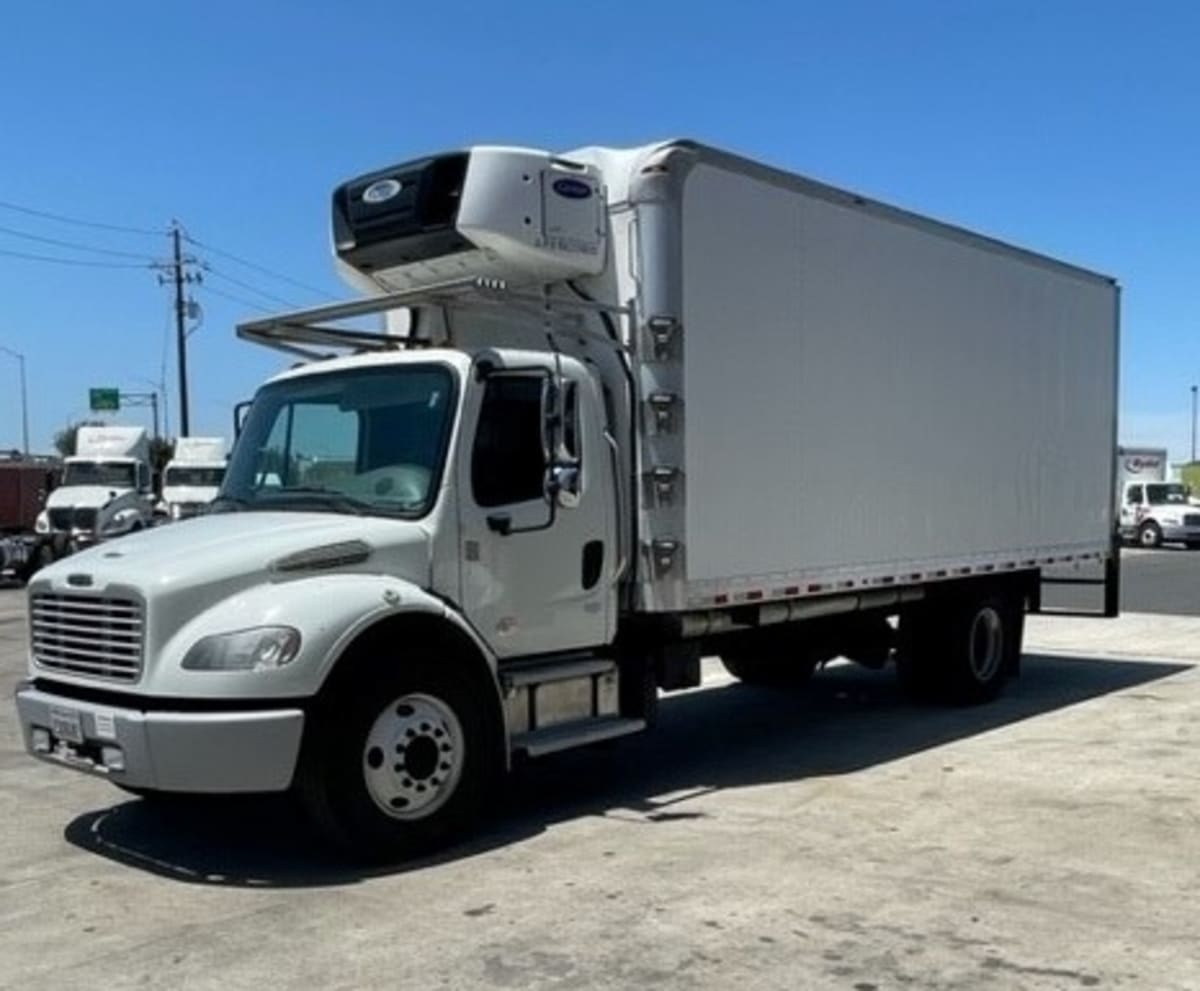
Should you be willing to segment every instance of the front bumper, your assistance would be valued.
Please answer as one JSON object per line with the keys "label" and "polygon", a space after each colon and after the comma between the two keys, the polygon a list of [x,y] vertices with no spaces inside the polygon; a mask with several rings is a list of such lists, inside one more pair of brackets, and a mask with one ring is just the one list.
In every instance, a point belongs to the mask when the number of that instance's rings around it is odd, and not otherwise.
{"label": "front bumper", "polygon": [[[287,790],[293,778],[303,732],[304,714],[300,708],[201,712],[149,711],[104,705],[52,694],[26,682],[17,689],[16,702],[26,751],[42,760],[90,773],[133,788],[196,793],[269,792]],[[69,740],[54,733],[65,725],[77,727],[83,742]]]}
{"label": "front bumper", "polygon": [[1164,541],[1171,542],[1200,542],[1200,527],[1190,526],[1174,526],[1165,524],[1161,527]]}

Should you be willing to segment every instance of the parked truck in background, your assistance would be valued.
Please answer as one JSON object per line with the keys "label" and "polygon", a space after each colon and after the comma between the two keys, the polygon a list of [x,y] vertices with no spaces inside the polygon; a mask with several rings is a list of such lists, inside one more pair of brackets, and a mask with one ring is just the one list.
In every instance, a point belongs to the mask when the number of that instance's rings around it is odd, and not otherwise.
{"label": "parked truck in background", "polygon": [[218,493],[226,469],[226,445],[223,437],[181,437],[176,440],[172,458],[163,471],[161,496],[157,511],[173,520],[188,518],[204,511]]}
{"label": "parked truck in background", "polygon": [[[1113,279],[688,141],[624,150],[586,148],[566,155],[491,146],[424,158],[346,181],[332,197],[336,265],[361,298],[240,325],[238,335],[309,359],[263,384],[249,409],[213,510],[183,527],[161,527],[45,570],[29,585],[32,657],[16,699],[28,751],[135,790],[202,793],[296,791],[326,833],[362,856],[395,857],[434,847],[478,820],[515,755],[537,756],[642,730],[653,723],[660,692],[698,685],[701,655],[714,654],[742,681],[799,684],[835,655],[878,668],[893,660],[912,693],[962,704],[990,700],[1019,668],[1024,613],[1046,565],[1093,560],[1114,569],[1112,481],[1117,393],[1118,292]],[[385,312],[387,331],[358,330],[342,321]]]}
{"label": "parked truck in background", "polygon": [[52,561],[54,553],[50,537],[35,532],[37,518],[58,481],[62,466],[55,459],[20,457],[0,458],[0,580],[15,580],[23,583],[39,568]]}
{"label": "parked truck in background", "polygon": [[70,550],[76,550],[99,541],[143,529],[152,523],[154,501],[152,492],[148,434],[145,428],[129,426],[86,426],[78,427],[75,453],[65,459],[61,484],[50,496],[36,523],[37,533],[52,535],[65,541]]}
{"label": "parked truck in background", "polygon": [[1187,486],[1181,482],[1168,481],[1168,453],[1166,449],[1121,447],[1116,452],[1116,498],[1119,514],[1119,527],[1122,538],[1146,548],[1157,548],[1165,542],[1183,543],[1190,549],[1200,549],[1200,507],[1191,502]]}

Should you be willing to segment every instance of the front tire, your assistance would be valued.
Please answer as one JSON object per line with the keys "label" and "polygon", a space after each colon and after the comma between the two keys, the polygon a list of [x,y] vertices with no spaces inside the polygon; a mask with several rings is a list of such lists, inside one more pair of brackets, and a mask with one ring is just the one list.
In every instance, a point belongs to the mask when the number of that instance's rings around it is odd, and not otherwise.
{"label": "front tire", "polygon": [[1161,546],[1163,538],[1161,528],[1156,524],[1152,522],[1147,522],[1140,526],[1137,533],[1138,544],[1143,548],[1150,549],[1155,549]]}
{"label": "front tire", "polygon": [[297,784],[301,800],[321,833],[357,858],[377,862],[408,858],[447,845],[477,819],[486,805],[502,766],[493,715],[451,658],[415,657],[399,661],[370,661],[356,666],[324,698],[306,733]]}

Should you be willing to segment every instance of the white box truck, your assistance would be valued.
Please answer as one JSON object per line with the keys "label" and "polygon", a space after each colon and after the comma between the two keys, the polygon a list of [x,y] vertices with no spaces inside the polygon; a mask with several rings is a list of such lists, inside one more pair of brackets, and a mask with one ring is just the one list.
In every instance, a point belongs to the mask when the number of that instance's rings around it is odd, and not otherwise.
{"label": "white box truck", "polygon": [[[565,155],[495,146],[424,158],[346,181],[332,197],[336,264],[363,298],[241,325],[238,334],[305,360],[262,385],[246,416],[213,512],[125,540],[116,559],[95,551],[39,573],[29,588],[32,636],[29,676],[16,695],[28,751],[144,792],[266,792],[296,789],[316,822],[357,854],[388,858],[431,848],[476,821],[515,754],[536,756],[641,730],[653,722],[659,691],[698,685],[701,655],[717,655],[740,680],[798,683],[835,655],[879,667],[893,659],[912,692],[964,704],[990,699],[1019,667],[1024,612],[1045,565],[1112,558],[1118,294],[1112,279],[695,143],[678,141],[630,150],[589,148]],[[347,319],[386,312],[386,332],[356,329]]]}
{"label": "white box truck", "polygon": [[149,454],[149,438],[145,428],[130,426],[101,426],[83,425],[77,429],[75,454],[65,459],[61,484],[48,497],[45,510],[38,517],[35,528],[39,534],[52,535],[58,546],[78,549],[99,541],[134,532],[150,525],[154,513]]}
{"label": "white box truck", "polygon": [[226,445],[223,437],[181,437],[176,440],[173,455],[163,471],[161,498],[156,511],[172,520],[178,520],[201,514],[217,495],[224,476],[226,465]]}
{"label": "white box truck", "polygon": [[1190,502],[1188,488],[1183,483],[1168,481],[1168,451],[1160,448],[1120,447],[1116,454],[1116,494],[1120,533],[1123,539],[1145,548],[1157,548],[1165,542],[1183,543],[1190,549],[1200,549],[1200,508]]}

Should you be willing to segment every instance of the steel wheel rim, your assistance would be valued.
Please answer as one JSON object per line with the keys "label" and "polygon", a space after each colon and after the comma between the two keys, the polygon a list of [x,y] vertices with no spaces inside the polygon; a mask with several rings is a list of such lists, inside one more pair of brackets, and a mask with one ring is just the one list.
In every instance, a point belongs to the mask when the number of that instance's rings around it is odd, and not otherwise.
{"label": "steel wheel rim", "polygon": [[409,820],[425,818],[440,809],[454,793],[461,778],[465,759],[465,740],[461,725],[452,708],[431,694],[412,693],[397,698],[381,711],[367,735],[362,754],[362,771],[367,791],[378,808],[392,819]]}
{"label": "steel wheel rim", "polygon": [[1156,536],[1152,527],[1144,527],[1141,532],[1141,542],[1143,546],[1152,547],[1156,544]]}
{"label": "steel wheel rim", "polygon": [[1003,641],[1003,626],[1001,618],[996,609],[987,606],[977,612],[972,623],[969,636],[968,657],[971,669],[978,681],[984,684],[994,677],[1002,661]]}

